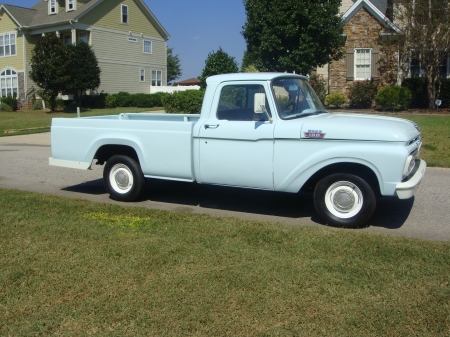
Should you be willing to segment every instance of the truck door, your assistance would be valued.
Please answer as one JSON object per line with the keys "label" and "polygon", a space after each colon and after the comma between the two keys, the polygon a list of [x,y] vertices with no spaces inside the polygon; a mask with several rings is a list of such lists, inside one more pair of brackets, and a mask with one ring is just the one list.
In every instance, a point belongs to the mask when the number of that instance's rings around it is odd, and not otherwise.
{"label": "truck door", "polygon": [[[273,190],[273,171],[274,125],[265,115],[254,113],[254,93],[266,93],[264,85],[251,83],[247,84],[240,82],[235,84],[223,84],[219,87],[212,105],[212,110],[209,117],[199,131],[200,149],[200,177],[199,181],[205,183]],[[271,117],[270,108],[266,99],[266,109]]]}

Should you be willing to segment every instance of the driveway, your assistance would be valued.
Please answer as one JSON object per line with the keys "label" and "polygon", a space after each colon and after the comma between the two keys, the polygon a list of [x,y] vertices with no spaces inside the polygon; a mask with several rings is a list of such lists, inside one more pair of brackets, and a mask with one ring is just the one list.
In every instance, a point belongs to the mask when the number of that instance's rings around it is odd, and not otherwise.
{"label": "driveway", "polygon": [[[51,155],[49,133],[22,136],[0,137],[0,187],[23,190],[108,203],[128,205],[181,212],[207,214],[215,216],[229,216],[247,219],[286,223],[297,225],[323,226],[314,209],[312,196],[308,194],[291,194],[220,187],[169,181],[147,180],[147,191],[141,201],[125,204],[111,200],[103,187],[102,174],[103,166],[94,166],[92,170],[85,171],[48,166],[48,159]],[[383,198],[378,201],[377,208],[367,228],[357,230],[442,241],[450,241],[449,211],[450,199],[450,169],[428,168],[424,179],[415,197],[408,200],[400,200],[394,197]]]}

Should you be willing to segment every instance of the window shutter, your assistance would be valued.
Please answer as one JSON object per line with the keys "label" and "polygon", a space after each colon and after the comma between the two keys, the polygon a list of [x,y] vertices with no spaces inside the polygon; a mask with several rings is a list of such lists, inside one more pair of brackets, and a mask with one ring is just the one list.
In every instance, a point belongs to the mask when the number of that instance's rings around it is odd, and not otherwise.
{"label": "window shutter", "polygon": [[346,61],[347,75],[346,79],[349,81],[355,80],[354,79],[354,49],[349,49],[348,51],[347,49]]}
{"label": "window shutter", "polygon": [[379,78],[379,73],[378,68],[379,70],[379,63],[378,65],[379,59],[379,50],[377,49],[372,49],[371,62],[371,77],[374,79]]}

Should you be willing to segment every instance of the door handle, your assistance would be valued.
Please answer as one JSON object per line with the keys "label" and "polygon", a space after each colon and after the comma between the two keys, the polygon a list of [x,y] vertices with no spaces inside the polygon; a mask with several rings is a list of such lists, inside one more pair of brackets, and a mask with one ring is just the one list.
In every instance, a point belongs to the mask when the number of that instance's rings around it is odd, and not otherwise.
{"label": "door handle", "polygon": [[212,128],[210,129],[215,129],[219,127],[219,124],[206,124],[204,125],[205,129]]}

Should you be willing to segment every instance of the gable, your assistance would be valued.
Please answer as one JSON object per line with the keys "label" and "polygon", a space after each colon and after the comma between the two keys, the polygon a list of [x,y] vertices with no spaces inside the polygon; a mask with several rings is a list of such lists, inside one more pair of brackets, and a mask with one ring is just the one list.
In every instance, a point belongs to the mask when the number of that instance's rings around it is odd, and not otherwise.
{"label": "gable", "polygon": [[1,7],[0,14],[0,32],[4,32],[15,31],[15,30],[18,26],[18,25],[15,20],[13,20],[3,7],[2,9]]}
{"label": "gable", "polygon": [[[401,33],[400,29],[391,21],[387,17],[384,12],[383,12],[369,0],[357,0],[343,15],[344,24],[346,25],[361,9],[365,9],[367,11],[381,24],[387,29],[393,30],[397,33]],[[378,1],[377,4],[386,10],[387,7],[383,7],[383,1]]]}
{"label": "gable", "polygon": [[[147,15],[148,9],[142,7],[141,1],[129,0],[108,0],[102,2],[93,10],[80,17],[78,21],[80,23],[98,27],[121,31],[130,31],[136,34],[142,34],[149,36],[158,37],[162,39],[167,40],[169,37],[157,20],[151,15]],[[128,5],[128,15],[129,19],[128,24],[121,24],[121,5]]]}

